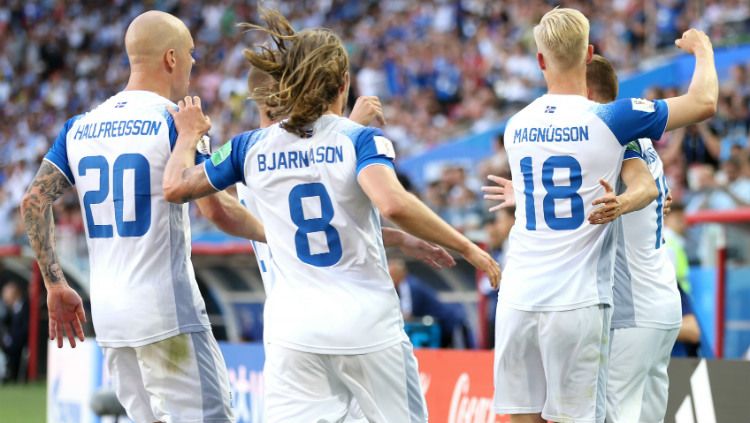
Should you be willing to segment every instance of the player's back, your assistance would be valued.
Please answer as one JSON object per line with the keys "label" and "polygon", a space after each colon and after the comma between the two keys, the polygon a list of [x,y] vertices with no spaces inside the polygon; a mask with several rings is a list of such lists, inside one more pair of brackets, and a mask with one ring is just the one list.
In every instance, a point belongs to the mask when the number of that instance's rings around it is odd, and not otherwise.
{"label": "player's back", "polygon": [[645,327],[668,329],[679,327],[681,323],[681,308],[674,267],[669,259],[664,243],[663,227],[664,221],[664,202],[668,191],[662,163],[650,139],[641,139],[630,142],[625,153],[625,159],[639,160],[644,159],[659,191],[657,199],[640,210],[621,216],[620,229],[622,233],[618,243],[615,265],[614,292],[614,310],[612,320],[612,328]]}
{"label": "player's back", "polygon": [[576,95],[543,95],[510,119],[505,129],[505,144],[511,167],[516,200],[516,222],[510,234],[510,249],[501,287],[500,299],[504,303],[523,310],[566,310],[598,304],[611,304],[611,288],[615,240],[612,225],[592,225],[586,219],[593,209],[592,202],[605,193],[599,182],[601,178],[614,187],[620,172],[624,146],[636,133],[661,134],[666,124],[666,104],[634,99],[621,100],[603,106]]}
{"label": "player's back", "polygon": [[163,198],[162,177],[176,134],[172,120],[165,108],[172,103],[157,94],[144,91],[122,91],[87,113],[69,120],[48,156],[75,183],[85,220],[90,262],[92,313],[98,342],[105,346],[138,346],[161,340],[179,333],[206,330],[209,326],[204,304],[197,288],[190,259],[190,238],[187,206],[169,204]]}
{"label": "player's back", "polygon": [[402,321],[396,293],[388,273],[382,241],[379,214],[357,182],[358,171],[371,164],[392,165],[393,153],[390,142],[379,136],[379,131],[333,115],[324,115],[314,125],[309,138],[297,137],[276,125],[241,135],[248,139],[244,165],[245,181],[253,194],[258,213],[264,224],[275,272],[275,285],[266,302],[266,341],[291,348],[310,352],[336,354],[355,354],[375,351],[395,344],[403,339]]}

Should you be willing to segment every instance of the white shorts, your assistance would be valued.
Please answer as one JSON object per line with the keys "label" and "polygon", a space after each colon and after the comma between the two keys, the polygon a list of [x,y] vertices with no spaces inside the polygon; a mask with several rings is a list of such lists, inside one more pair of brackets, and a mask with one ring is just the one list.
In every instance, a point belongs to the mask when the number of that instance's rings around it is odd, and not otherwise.
{"label": "white shorts", "polygon": [[310,422],[320,423],[350,421],[377,423],[427,423],[427,411],[412,346],[408,340],[398,344],[380,351],[356,355],[327,355],[298,351],[272,344],[266,344],[266,359],[264,367],[265,394],[264,403],[265,423]]}
{"label": "white shorts", "polygon": [[638,422],[643,423],[657,423],[663,421],[667,406],[669,380],[667,370],[671,354],[679,329],[624,328],[613,330],[608,379],[606,421],[612,423]]}
{"label": "white shorts", "polygon": [[216,341],[210,331],[177,335],[155,343],[139,347],[104,348],[106,365],[113,382],[117,397],[134,423],[151,423],[159,421],[169,423],[210,422],[215,423],[234,422],[226,366]]}
{"label": "white shorts", "polygon": [[499,304],[496,317],[495,364],[495,385],[494,410],[499,414],[541,414],[544,419],[553,421],[604,422],[607,367],[607,359],[609,351],[609,330],[611,311],[609,306],[599,305],[566,311],[531,312],[517,310]]}

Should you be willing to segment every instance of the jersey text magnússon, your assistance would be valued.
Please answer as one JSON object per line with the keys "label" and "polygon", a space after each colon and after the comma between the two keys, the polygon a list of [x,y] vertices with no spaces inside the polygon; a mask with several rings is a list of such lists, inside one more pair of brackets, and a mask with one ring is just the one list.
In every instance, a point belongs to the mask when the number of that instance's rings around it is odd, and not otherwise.
{"label": "jersey text magn\u00fasson", "polygon": [[536,127],[526,128],[519,128],[514,131],[514,136],[513,143],[538,142],[581,142],[589,140],[589,126],[558,127],[550,126],[541,128]]}

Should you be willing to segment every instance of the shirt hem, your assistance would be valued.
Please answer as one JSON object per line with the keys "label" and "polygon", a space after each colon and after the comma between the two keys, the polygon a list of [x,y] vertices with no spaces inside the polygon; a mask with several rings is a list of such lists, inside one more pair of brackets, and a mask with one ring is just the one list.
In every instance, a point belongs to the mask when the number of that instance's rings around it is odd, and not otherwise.
{"label": "shirt hem", "polygon": [[101,347],[112,348],[128,347],[135,348],[161,341],[168,338],[181,334],[188,333],[202,332],[211,330],[210,324],[194,324],[180,327],[169,331],[147,337],[134,340],[102,340],[96,337],[96,341]]}
{"label": "shirt hem", "polygon": [[406,339],[405,334],[400,334],[398,337],[389,339],[380,343],[372,345],[360,347],[327,347],[303,345],[291,342],[280,340],[269,340],[263,344],[277,345],[281,347],[293,350],[316,354],[335,355],[357,355],[371,353],[381,351],[399,344]]}
{"label": "shirt hem", "polygon": [[667,323],[651,321],[647,321],[645,322],[641,321],[637,322],[627,321],[617,321],[613,320],[611,323],[611,330],[619,329],[642,328],[660,329],[667,330],[678,328],[681,326],[681,321],[676,322],[672,323]]}
{"label": "shirt hem", "polygon": [[521,414],[542,413],[542,407],[510,407],[494,406],[493,411],[497,414],[503,414],[507,415],[514,414]]}
{"label": "shirt hem", "polygon": [[606,305],[611,307],[612,303],[611,299],[594,299],[572,304],[550,305],[537,305],[519,304],[508,301],[502,301],[502,294],[499,305],[506,306],[517,310],[533,312],[554,311],[565,311],[578,309],[598,305]]}

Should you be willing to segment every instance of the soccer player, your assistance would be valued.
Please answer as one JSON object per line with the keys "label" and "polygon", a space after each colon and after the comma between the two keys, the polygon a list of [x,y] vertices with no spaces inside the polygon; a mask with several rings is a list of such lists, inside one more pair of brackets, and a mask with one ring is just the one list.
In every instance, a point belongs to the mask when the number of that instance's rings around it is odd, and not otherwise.
{"label": "soccer player", "polygon": [[557,8],[545,14],[534,30],[538,61],[549,91],[511,118],[504,131],[516,200],[516,223],[511,231],[507,264],[500,290],[497,316],[495,364],[495,412],[510,415],[513,422],[572,421],[591,422],[604,420],[606,378],[612,296],[613,267],[616,225],[591,225],[636,208],[634,204],[622,203],[610,192],[603,210],[592,211],[592,204],[601,191],[600,180],[612,187],[619,175],[625,147],[632,140],[642,138],[659,139],[664,131],[706,119],[715,113],[719,86],[708,36],[696,30],[688,30],[675,44],[696,57],[696,67],[687,94],[665,100],[622,99],[602,106],[587,99],[586,65],[593,55],[593,47],[588,44],[589,21],[577,9]]}
{"label": "soccer player", "polygon": [[[436,268],[449,267],[456,265],[454,259],[442,248],[414,237],[398,229],[383,227],[382,231],[383,243],[385,247],[399,247],[403,253],[410,257],[419,259]],[[358,98],[349,118],[355,122],[366,125],[373,121],[385,122],[382,111],[382,105],[377,97],[369,96],[363,96]],[[273,267],[272,255],[266,243],[251,241],[266,293],[274,286],[274,277]],[[248,76],[248,87],[251,94],[255,88],[264,89],[273,86],[274,81],[271,75],[251,66]],[[237,183],[236,187],[239,200],[254,216],[258,213],[254,195],[244,183]],[[261,99],[256,99],[255,103],[260,119],[260,128],[266,128],[275,122],[270,116],[268,108]]]}
{"label": "soccer player", "polygon": [[[661,161],[648,139],[634,140],[626,148],[620,179],[627,187],[627,192],[632,192],[632,188],[642,184],[642,173],[655,191],[653,201],[640,210],[625,214],[615,223],[619,238],[616,253],[612,326],[607,389],[606,422],[661,422],[666,411],[668,384],[667,369],[672,348],[680,326],[680,296],[677,290],[674,267],[669,261],[662,237],[663,213],[667,190]],[[618,91],[617,76],[611,64],[601,56],[595,55],[587,67],[587,85],[590,99],[599,103],[614,102]],[[512,189],[503,178],[491,177],[501,186],[482,188],[491,193],[486,198],[505,200],[502,205],[508,207],[515,205]],[[613,219],[603,219],[601,223],[607,223]]]}
{"label": "soccer player", "polygon": [[[630,422],[657,423],[663,421],[666,412],[669,384],[667,370],[672,349],[681,326],[681,302],[673,266],[664,245],[664,204],[668,191],[662,163],[649,138],[643,138],[629,142],[624,157],[623,172],[630,163],[647,164],[649,173],[656,185],[658,197],[644,208],[622,216],[616,223],[619,238],[616,252],[610,358],[607,391],[606,421],[611,423]],[[601,103],[613,102],[617,95],[617,77],[612,65],[599,55],[587,66],[587,79],[592,100]]]}
{"label": "soccer player", "polygon": [[[171,421],[188,422],[228,422],[233,421],[226,368],[211,329],[190,261],[190,237],[187,207],[166,203],[162,191],[162,175],[177,135],[174,122],[164,108],[187,94],[194,43],[186,26],[175,16],[151,10],[135,18],[126,31],[125,44],[131,68],[127,88],[87,113],[68,120],[54,142],[24,198],[22,210],[30,242],[36,254],[48,292],[51,339],[56,338],[60,348],[66,331],[71,345],[75,346],[74,333],[83,341],[81,322],[86,320],[79,295],[67,284],[55,252],[52,203],[75,183],[85,218],[90,265],[92,315],[98,343],[103,347],[107,367],[113,378],[116,394],[131,419],[137,422]],[[219,227],[241,237],[264,240],[262,225],[226,193],[202,200],[201,209],[221,208],[214,218]]]}
{"label": "soccer player", "polygon": [[255,90],[254,96],[263,99],[274,117],[287,117],[281,123],[235,136],[201,166],[194,166],[188,156],[210,125],[200,110],[200,100],[187,97],[179,112],[172,111],[180,136],[164,177],[165,196],[171,201],[184,201],[212,193],[239,181],[245,182],[254,194],[261,219],[267,228],[267,240],[280,274],[266,304],[265,418],[270,422],[305,421],[339,422],[346,416],[350,401],[356,400],[368,422],[426,422],[426,409],[412,348],[404,332],[397,296],[387,272],[378,212],[413,235],[458,251],[471,263],[489,274],[494,284],[498,284],[499,268],[489,255],[445,223],[401,186],[393,169],[393,146],[377,129],[362,126],[340,116],[349,86],[348,55],[338,36],[325,29],[313,29],[297,32],[275,11],[263,11],[266,27],[255,27],[270,34],[275,48],[245,52],[251,65],[272,75],[277,84],[266,90]]}

